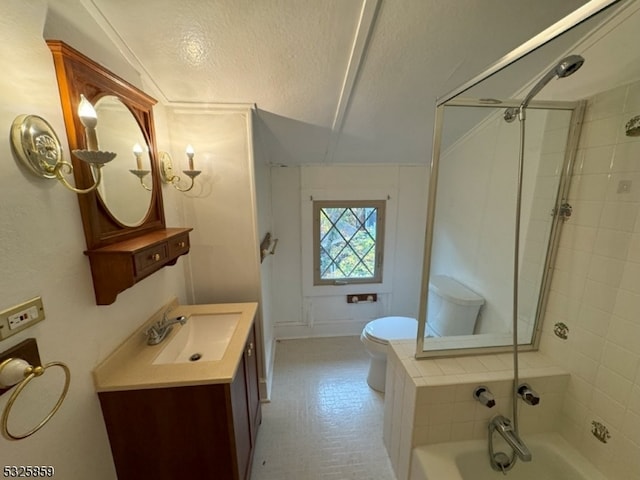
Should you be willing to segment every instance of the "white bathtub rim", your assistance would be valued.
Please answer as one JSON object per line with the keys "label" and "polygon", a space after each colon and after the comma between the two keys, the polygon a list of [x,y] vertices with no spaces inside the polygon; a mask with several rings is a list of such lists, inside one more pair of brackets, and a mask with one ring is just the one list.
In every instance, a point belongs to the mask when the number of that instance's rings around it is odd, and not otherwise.
{"label": "white bathtub rim", "polygon": [[[462,453],[474,452],[480,449],[487,450],[487,440],[470,440],[466,441],[451,442],[418,446],[414,448],[412,453],[409,480],[430,480],[434,479],[463,480],[456,465],[455,455]],[[558,433],[547,433],[526,435],[524,439],[528,446],[533,447],[542,444],[554,447],[563,452],[563,457],[585,478],[591,480],[608,480],[605,476]]]}

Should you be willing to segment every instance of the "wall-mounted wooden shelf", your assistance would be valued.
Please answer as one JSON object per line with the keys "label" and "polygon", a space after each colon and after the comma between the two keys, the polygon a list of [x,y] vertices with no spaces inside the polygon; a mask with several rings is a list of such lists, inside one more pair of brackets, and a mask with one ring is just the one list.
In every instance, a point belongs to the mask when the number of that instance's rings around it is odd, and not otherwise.
{"label": "wall-mounted wooden shelf", "polygon": [[85,251],[90,261],[97,305],[108,305],[114,302],[119,293],[167,265],[174,265],[177,261],[178,257],[190,252],[189,233],[192,228],[170,228],[157,230],[123,241],[99,248]]}

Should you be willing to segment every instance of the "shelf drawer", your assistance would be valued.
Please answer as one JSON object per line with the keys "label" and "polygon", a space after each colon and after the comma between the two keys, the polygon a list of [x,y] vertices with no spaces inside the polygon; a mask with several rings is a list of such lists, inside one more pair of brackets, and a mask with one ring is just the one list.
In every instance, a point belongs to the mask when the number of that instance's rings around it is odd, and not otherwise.
{"label": "shelf drawer", "polygon": [[189,234],[184,234],[171,239],[168,241],[169,255],[170,258],[174,258],[178,256],[182,255],[188,252],[190,247],[189,238]]}
{"label": "shelf drawer", "polygon": [[136,276],[142,276],[162,266],[168,258],[168,252],[167,243],[163,243],[146,249],[134,255],[134,263],[136,272]]}

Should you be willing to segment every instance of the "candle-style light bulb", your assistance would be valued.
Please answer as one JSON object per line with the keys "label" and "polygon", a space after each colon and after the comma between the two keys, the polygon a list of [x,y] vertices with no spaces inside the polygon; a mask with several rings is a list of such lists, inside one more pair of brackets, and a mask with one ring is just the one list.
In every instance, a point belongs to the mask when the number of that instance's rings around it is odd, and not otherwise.
{"label": "candle-style light bulb", "polygon": [[92,104],[81,94],[81,100],[78,109],[78,114],[81,122],[85,129],[86,149],[92,151],[98,151],[98,146],[97,137],[95,128],[97,125],[97,114]]}
{"label": "candle-style light bulb", "polygon": [[136,159],[137,168],[138,170],[142,170],[142,156],[143,150],[139,143],[136,143],[133,147],[133,152]]}
{"label": "candle-style light bulb", "polygon": [[189,164],[189,170],[194,170],[194,163],[193,159],[195,151],[190,143],[186,148],[186,154],[188,158]]}

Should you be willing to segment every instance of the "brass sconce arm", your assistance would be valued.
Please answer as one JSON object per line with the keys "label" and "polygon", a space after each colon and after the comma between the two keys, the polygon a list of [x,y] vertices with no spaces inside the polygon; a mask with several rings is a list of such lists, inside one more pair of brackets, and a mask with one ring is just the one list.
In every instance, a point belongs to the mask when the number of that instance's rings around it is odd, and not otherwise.
{"label": "brass sconce arm", "polygon": [[190,178],[190,183],[184,188],[179,185],[181,177],[173,173],[173,162],[171,157],[168,152],[160,152],[161,175],[164,182],[172,185],[177,190],[181,192],[188,192],[195,186],[195,178],[202,173],[202,171],[193,169],[193,153],[192,151],[187,154],[189,159],[189,165],[190,169],[184,170],[181,172],[185,175]]}
{"label": "brass sconce arm", "polygon": [[21,162],[32,173],[42,178],[59,180],[68,189],[79,194],[86,194],[96,189],[102,180],[101,168],[107,163],[115,158],[116,154],[111,152],[84,150],[74,150],[73,153],[77,158],[90,164],[96,173],[94,184],[86,189],[79,189],[71,185],[65,177],[65,173],[70,175],[73,171],[72,164],[63,160],[62,149],[58,138],[54,130],[43,118],[33,115],[20,115],[14,120],[11,130],[11,142],[14,153]]}

